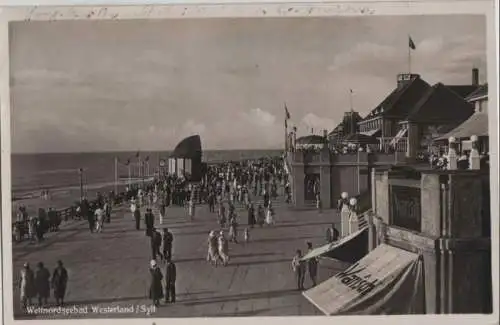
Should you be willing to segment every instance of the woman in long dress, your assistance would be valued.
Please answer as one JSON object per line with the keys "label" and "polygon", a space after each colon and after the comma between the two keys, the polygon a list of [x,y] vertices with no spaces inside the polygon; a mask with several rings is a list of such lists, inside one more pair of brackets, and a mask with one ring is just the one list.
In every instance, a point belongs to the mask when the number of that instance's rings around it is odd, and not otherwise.
{"label": "woman in long dress", "polygon": [[267,208],[266,220],[266,224],[269,225],[273,225],[274,223],[274,210],[270,205],[268,209]]}
{"label": "woman in long dress", "polygon": [[52,281],[52,287],[54,291],[54,298],[55,296],[57,306],[62,306],[64,303],[64,299],[66,291],[68,276],[67,270],[64,267],[62,261],[58,261],[57,266],[53,273],[51,283]]}
{"label": "woman in long dress", "polygon": [[208,248],[207,261],[217,266],[217,262],[219,258],[218,253],[218,240],[215,231],[211,231],[209,234],[208,239]]}
{"label": "woman in long dress", "polygon": [[252,228],[253,228],[256,222],[255,217],[255,211],[253,203],[250,203],[248,206],[248,218],[247,222],[251,229]]}
{"label": "woman in long dress", "polygon": [[263,207],[261,206],[263,205],[259,205],[258,209],[257,218],[257,222],[260,227],[262,227],[264,225],[265,221],[265,212]]}
{"label": "woman in long dress", "polygon": [[234,213],[232,213],[229,219],[230,228],[229,231],[230,241],[236,243],[238,242],[237,239],[238,234],[237,229],[238,224],[236,218],[236,214]]}
{"label": "woman in long dress", "polygon": [[218,215],[219,224],[221,228],[224,228],[226,221],[226,210],[224,204],[221,202],[219,206]]}
{"label": "woman in long dress", "polygon": [[219,237],[218,240],[218,253],[223,264],[224,267],[228,264],[229,260],[228,246],[228,242],[224,235],[224,231],[220,231]]}
{"label": "woman in long dress", "polygon": [[34,279],[34,274],[30,267],[28,263],[25,263],[20,275],[20,297],[21,303],[24,309],[28,306],[32,304],[32,298],[36,295],[36,291]]}

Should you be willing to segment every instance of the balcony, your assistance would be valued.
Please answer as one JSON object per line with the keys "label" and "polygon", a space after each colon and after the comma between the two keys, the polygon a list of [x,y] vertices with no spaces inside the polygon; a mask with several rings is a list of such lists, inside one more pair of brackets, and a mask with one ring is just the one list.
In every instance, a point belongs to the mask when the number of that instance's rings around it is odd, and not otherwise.
{"label": "balcony", "polygon": [[390,152],[394,151],[399,152],[407,152],[408,144],[408,138],[406,137],[386,137],[382,138],[380,137],[376,139],[378,139],[380,144],[379,146],[379,150],[383,152]]}

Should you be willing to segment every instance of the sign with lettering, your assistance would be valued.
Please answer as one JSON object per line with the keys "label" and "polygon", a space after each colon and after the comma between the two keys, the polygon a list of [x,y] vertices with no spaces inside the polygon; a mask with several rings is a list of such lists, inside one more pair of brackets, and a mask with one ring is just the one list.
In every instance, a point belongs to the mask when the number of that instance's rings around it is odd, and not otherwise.
{"label": "sign with lettering", "polygon": [[[418,255],[386,244],[382,244],[345,271],[338,274],[318,285],[304,292],[304,296],[327,315],[344,314],[355,314],[359,315],[360,311],[373,310],[395,310],[400,309],[405,312],[407,308],[401,305],[411,304],[411,299],[406,300],[399,297],[411,297],[418,281],[419,272],[406,272],[418,264]],[[404,283],[404,286],[396,285],[394,281],[399,278],[404,280],[397,283]],[[392,306],[384,306],[385,302]],[[387,290],[388,286],[392,290]]]}
{"label": "sign with lettering", "polygon": [[390,224],[407,229],[421,232],[421,193],[420,188],[400,186],[398,185],[391,185],[391,213]]}

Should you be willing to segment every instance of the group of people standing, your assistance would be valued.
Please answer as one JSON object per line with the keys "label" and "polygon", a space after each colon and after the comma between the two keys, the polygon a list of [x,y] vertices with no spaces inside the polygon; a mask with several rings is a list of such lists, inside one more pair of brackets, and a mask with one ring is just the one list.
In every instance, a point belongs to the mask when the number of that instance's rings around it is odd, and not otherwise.
{"label": "group of people standing", "polygon": [[31,270],[29,263],[25,263],[21,271],[19,280],[20,296],[21,303],[23,310],[32,305],[33,298],[38,298],[38,304],[40,308],[48,304],[48,299],[50,296],[51,287],[53,289],[53,293],[57,306],[63,306],[68,280],[68,273],[66,269],[63,265],[62,261],[58,261],[56,267],[51,275],[50,271],[46,268],[42,262],[38,262],[36,271]]}

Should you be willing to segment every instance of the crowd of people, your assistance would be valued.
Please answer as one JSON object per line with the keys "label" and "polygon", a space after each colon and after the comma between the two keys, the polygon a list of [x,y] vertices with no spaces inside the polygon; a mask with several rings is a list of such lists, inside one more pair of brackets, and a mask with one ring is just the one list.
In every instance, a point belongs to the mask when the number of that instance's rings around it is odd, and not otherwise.
{"label": "crowd of people", "polygon": [[[236,245],[250,242],[251,229],[274,225],[276,221],[276,212],[272,203],[279,195],[284,195],[288,203],[291,197],[290,188],[281,157],[235,162],[228,162],[210,166],[202,180],[194,185],[182,176],[164,174],[151,182],[126,188],[124,192],[117,194],[111,191],[108,195],[96,194],[96,198],[92,201],[85,197],[75,206],[74,218],[88,221],[88,228],[91,233],[105,232],[106,223],[111,223],[112,207],[121,202],[129,202],[136,230],[143,231],[151,245],[149,297],[157,307],[162,299],[167,303],[174,303],[176,299],[175,287],[176,277],[176,266],[173,251],[174,236],[167,227],[167,208],[172,205],[185,207],[188,220],[195,220],[196,205],[207,204],[213,217],[214,228],[208,235],[208,247],[207,262],[215,266],[227,266],[230,260],[229,245]],[[21,273],[20,283],[22,304],[24,308],[32,304],[32,298],[38,297],[40,306],[46,305],[48,296],[47,286],[54,288],[54,296],[58,305],[63,304],[68,277],[67,271],[60,263],[51,277],[43,263],[39,263],[39,270],[32,272],[27,262]],[[58,215],[55,210],[50,209],[45,219],[42,213],[35,219],[43,225],[45,220],[51,220]],[[46,231],[57,231],[61,220],[59,216],[59,222],[45,222],[48,226]],[[236,207],[247,214],[246,222],[240,222]],[[43,241],[43,232],[38,236],[33,236],[38,240]],[[244,230],[240,229],[240,223],[246,224]],[[20,209],[20,215],[24,213],[25,209]]]}
{"label": "crowd of people", "polygon": [[[227,266],[230,260],[229,251],[229,244],[239,244],[241,237],[245,243],[250,241],[250,230],[256,226],[273,225],[275,221],[275,211],[272,205],[272,200],[278,197],[280,188],[284,188],[283,195],[290,197],[289,185],[281,157],[265,158],[253,161],[229,162],[209,166],[206,174],[200,182],[195,185],[189,182],[183,177],[167,174],[134,193],[126,193],[130,203],[130,209],[135,221],[136,230],[140,230],[141,220],[144,220],[145,234],[149,238],[151,246],[149,297],[157,307],[163,298],[167,304],[175,302],[176,266],[172,255],[173,235],[166,227],[166,214],[168,206],[176,205],[185,207],[188,220],[195,220],[196,205],[207,204],[210,212],[214,215],[214,224],[217,228],[209,232],[207,261],[215,266]],[[241,232],[239,227],[240,223],[236,211],[237,204],[247,212],[247,227]],[[257,206],[253,199],[262,197],[262,203]],[[158,214],[159,223],[155,225],[155,210]],[[142,210],[146,211],[142,218]]]}

